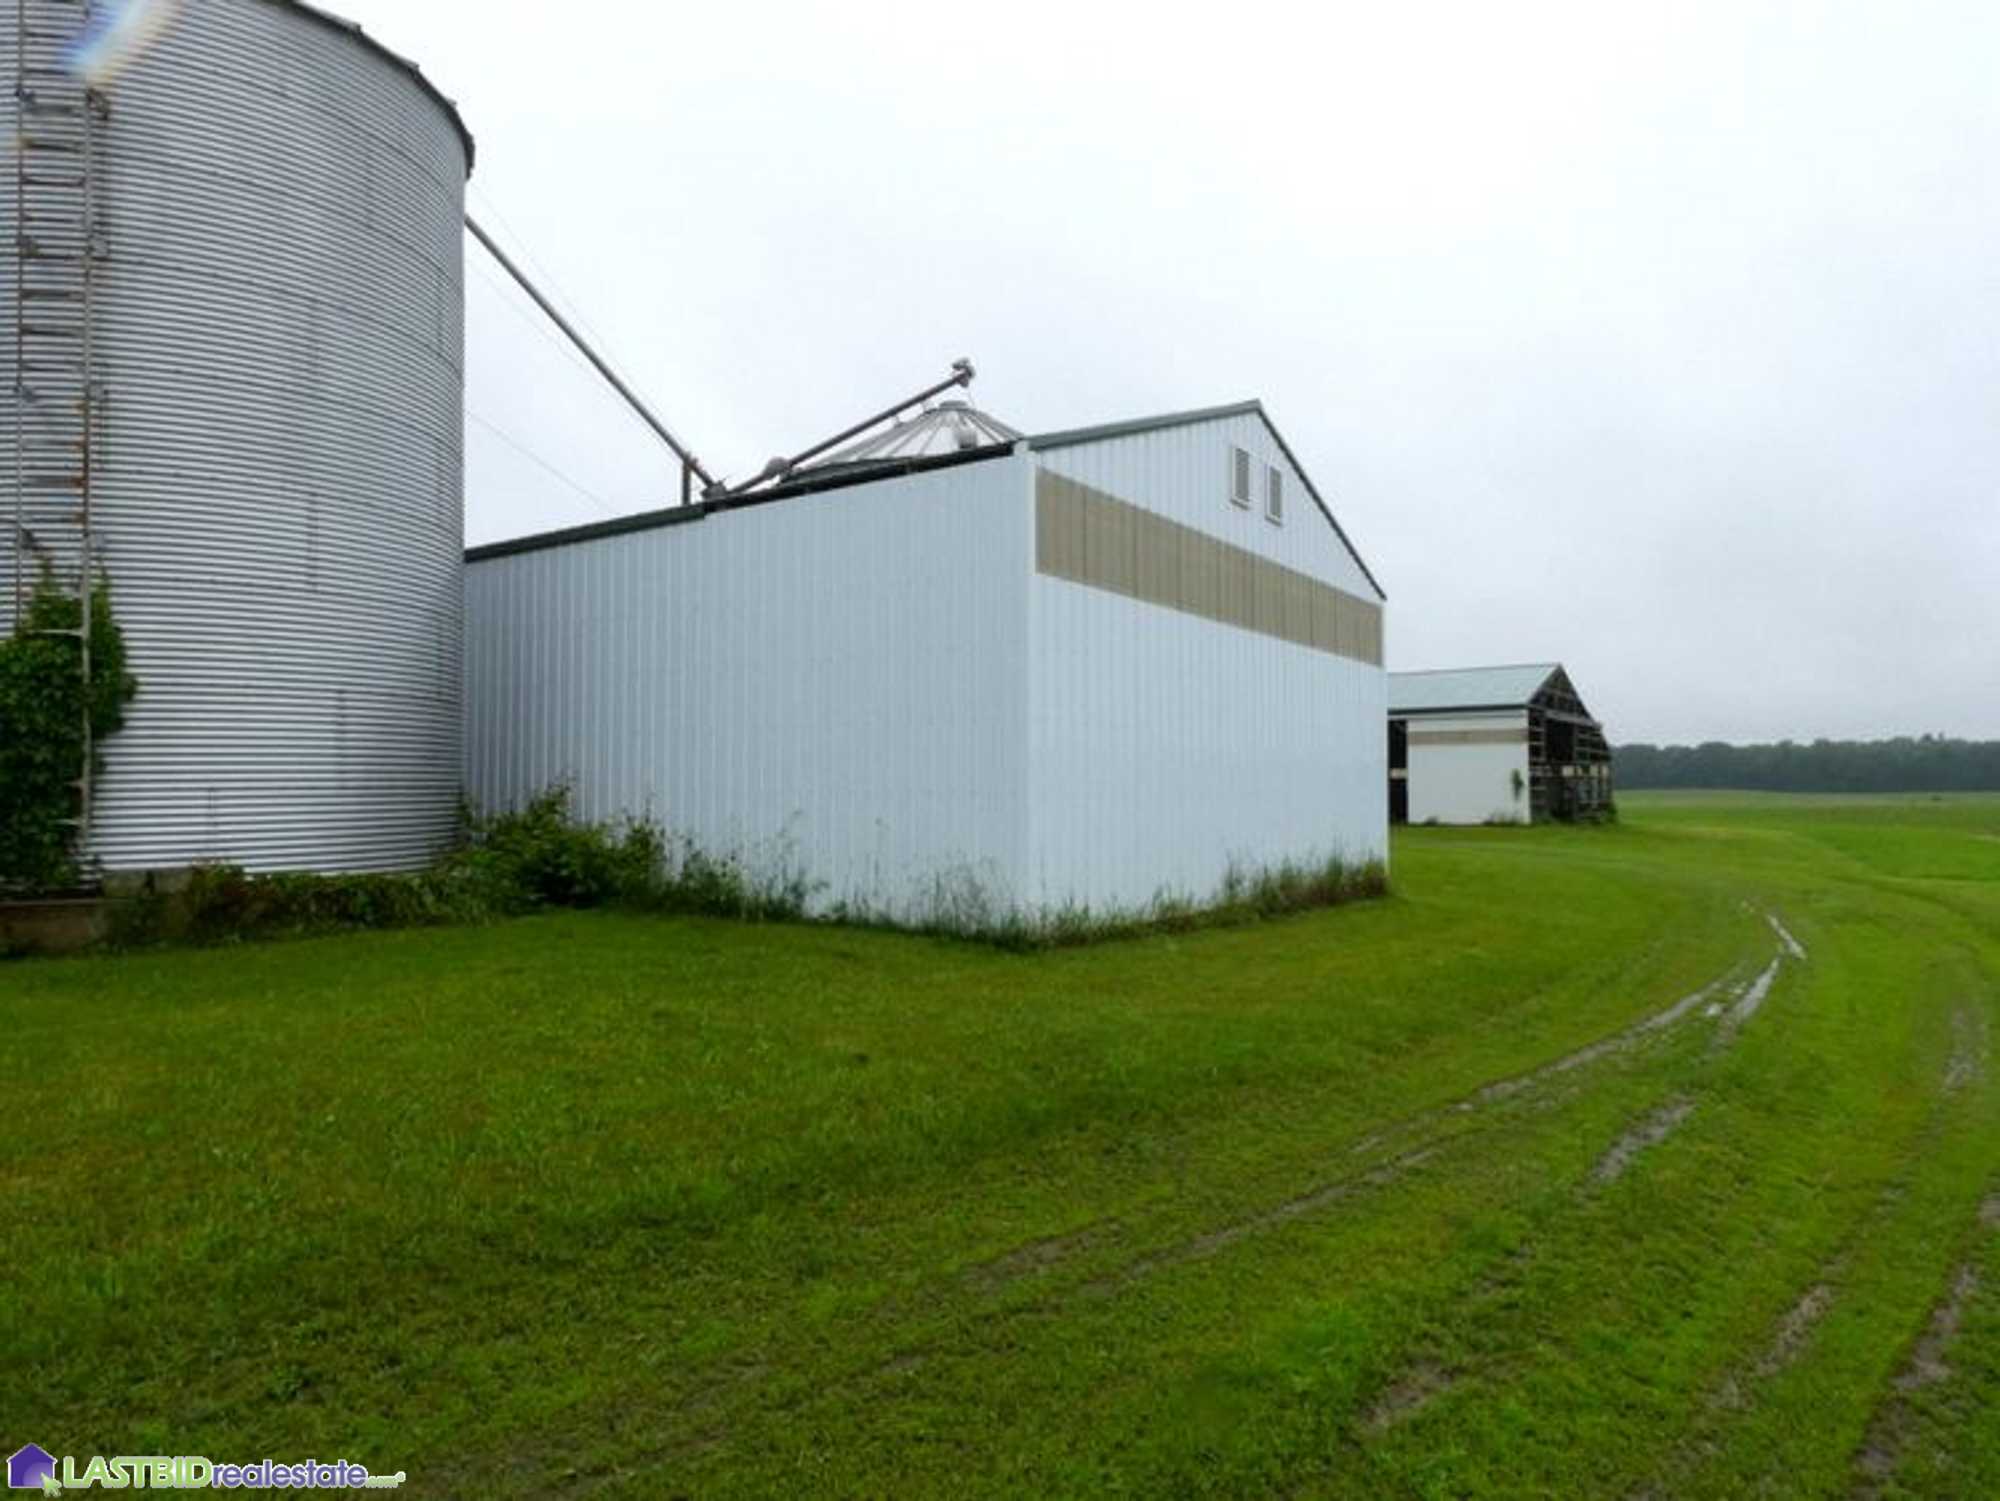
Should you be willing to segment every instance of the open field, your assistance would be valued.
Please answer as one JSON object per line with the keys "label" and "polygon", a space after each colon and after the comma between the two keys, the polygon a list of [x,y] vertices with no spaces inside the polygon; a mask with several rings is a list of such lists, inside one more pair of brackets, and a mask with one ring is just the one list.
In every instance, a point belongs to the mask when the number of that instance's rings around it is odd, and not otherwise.
{"label": "open field", "polygon": [[2000,1486],[2000,799],[1802,799],[1630,797],[1624,826],[1595,830],[1412,830],[1398,842],[1394,899],[1261,926],[1031,956],[853,930],[586,916],[218,951],[0,966],[0,1053],[11,1088],[0,1152],[0,1406],[8,1449],[334,1459],[409,1472],[409,1495],[1993,1496]]}

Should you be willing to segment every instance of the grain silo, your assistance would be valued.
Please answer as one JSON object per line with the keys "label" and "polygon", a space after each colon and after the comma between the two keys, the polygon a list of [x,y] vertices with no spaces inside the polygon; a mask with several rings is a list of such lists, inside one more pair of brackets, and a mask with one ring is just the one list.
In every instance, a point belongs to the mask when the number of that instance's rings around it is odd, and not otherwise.
{"label": "grain silo", "polygon": [[7,626],[44,561],[71,580],[85,551],[109,579],[141,691],[93,789],[85,853],[109,872],[224,860],[259,869],[402,869],[423,864],[451,837],[459,789],[462,655],[462,218],[473,144],[454,108],[407,63],[345,24],[292,0],[194,0],[114,6],[82,0],[12,0],[0,17],[0,66],[14,83],[15,139],[0,202],[17,274],[0,278],[0,342],[8,368],[0,435],[13,459],[0,561]]}

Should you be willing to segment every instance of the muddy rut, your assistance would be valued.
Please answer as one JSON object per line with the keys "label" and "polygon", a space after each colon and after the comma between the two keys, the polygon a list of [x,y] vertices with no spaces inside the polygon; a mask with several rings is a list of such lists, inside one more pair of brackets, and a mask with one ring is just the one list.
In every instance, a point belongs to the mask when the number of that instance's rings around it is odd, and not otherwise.
{"label": "muddy rut", "polygon": [[[1952,1013],[1952,1051],[1938,1079],[1925,1120],[1914,1139],[1910,1163],[1883,1187],[1868,1211],[1855,1223],[1803,1293],[1778,1321],[1763,1351],[1755,1360],[1726,1372],[1710,1392],[1705,1407],[1709,1413],[1740,1411],[1753,1405],[1757,1388],[1778,1376],[1805,1355],[1820,1325],[1837,1304],[1856,1249],[1874,1235],[1909,1191],[1919,1163],[1946,1128],[1949,1098],[1985,1068],[1985,1016],[1961,1004]],[[1866,1486],[1893,1469],[1896,1421],[1885,1406],[1855,1462],[1863,1483],[1857,1494],[1873,1494]],[[1931,1333],[1912,1356],[1910,1370],[1896,1382],[1895,1391],[1913,1390],[1906,1382],[1911,1372],[1934,1371],[1942,1360],[1935,1322]],[[1673,1450],[1680,1464],[1688,1463],[1713,1442],[1714,1424],[1701,1419]],[[1982,1213],[1981,1224],[2000,1225],[2000,1195],[1993,1197]],[[1630,1501],[1646,1501],[1661,1494],[1656,1484],[1636,1491]],[[1940,1313],[1947,1330],[1956,1330],[1957,1314]]]}
{"label": "muddy rut", "polygon": [[[1950,1274],[1945,1290],[1932,1307],[1929,1319],[1870,1423],[1867,1434],[1854,1459],[1853,1498],[1872,1498],[1882,1494],[1909,1446],[1917,1423],[1909,1398],[1952,1379],[1952,1360],[1967,1310],[1982,1290],[1980,1271],[1971,1255]],[[2000,1191],[1985,1199],[1974,1222],[1977,1241],[1984,1242],[2000,1232]]]}
{"label": "muddy rut", "polygon": [[[1710,1054],[1726,1049],[1767,1003],[1786,965],[1807,963],[1808,952],[1774,911],[1762,914],[1780,944],[1775,954],[1747,981],[1733,971],[1625,1031],[1520,1078],[1491,1086],[1472,1097],[1475,1104],[1505,1097],[1531,1085],[1547,1083],[1569,1069],[1639,1044],[1648,1034],[1662,1031],[1694,1015],[1715,1025]],[[1374,1437],[1403,1422],[1451,1391],[1469,1372],[1449,1366],[1434,1352],[1425,1352],[1389,1384],[1362,1421],[1363,1432]],[[1698,1111],[1699,1100],[1685,1093],[1672,1096],[1613,1140],[1587,1177],[1584,1189],[1601,1187],[1623,1178],[1647,1151],[1664,1143]],[[1763,1363],[1790,1361],[1831,1302],[1830,1289],[1815,1289],[1792,1312]],[[1523,1277],[1537,1254],[1533,1246],[1521,1246],[1512,1251],[1502,1275],[1482,1280],[1472,1296],[1481,1302]]]}

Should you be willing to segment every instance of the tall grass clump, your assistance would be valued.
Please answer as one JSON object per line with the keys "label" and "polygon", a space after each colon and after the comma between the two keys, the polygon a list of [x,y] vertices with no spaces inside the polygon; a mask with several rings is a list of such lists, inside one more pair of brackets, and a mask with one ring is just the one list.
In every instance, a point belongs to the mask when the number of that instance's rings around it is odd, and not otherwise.
{"label": "tall grass clump", "polygon": [[880,926],[909,928],[929,935],[992,945],[1011,952],[1037,952],[1168,933],[1183,933],[1268,921],[1387,895],[1389,888],[1388,870],[1380,860],[1353,864],[1337,856],[1316,862],[1286,862],[1249,868],[1233,861],[1207,902],[1166,890],[1140,908],[1095,908],[1075,901],[1032,910],[1009,902],[962,873],[938,882],[932,899],[913,921],[903,923],[841,908],[838,919]]}
{"label": "tall grass clump", "polygon": [[553,909],[612,908],[635,911],[701,913],[750,920],[803,918],[811,889],[803,876],[781,865],[775,875],[752,875],[738,859],[714,856],[645,818],[606,823],[577,820],[569,788],[558,785],[514,811],[483,818],[467,812],[458,845],[432,868],[412,874],[251,874],[234,865],[199,865],[177,883],[143,892],[115,909],[112,942],[121,948],[158,943],[212,944],[363,929],[386,929],[493,921]]}

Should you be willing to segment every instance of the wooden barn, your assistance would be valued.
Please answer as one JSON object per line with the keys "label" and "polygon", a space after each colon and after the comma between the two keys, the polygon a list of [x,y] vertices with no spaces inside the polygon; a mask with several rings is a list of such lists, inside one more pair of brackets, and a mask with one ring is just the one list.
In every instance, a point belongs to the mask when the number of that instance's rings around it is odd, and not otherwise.
{"label": "wooden barn", "polygon": [[1607,815],[1613,804],[1612,758],[1601,724],[1592,716],[1560,663],[1390,674],[1389,693],[1389,812],[1393,823],[1481,824],[1587,820]]}

